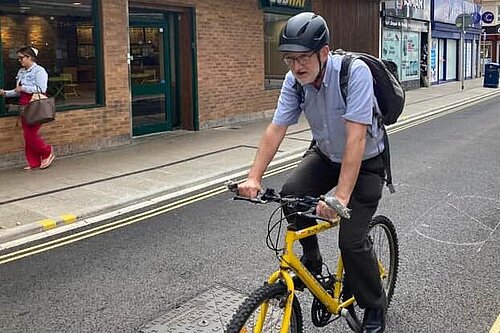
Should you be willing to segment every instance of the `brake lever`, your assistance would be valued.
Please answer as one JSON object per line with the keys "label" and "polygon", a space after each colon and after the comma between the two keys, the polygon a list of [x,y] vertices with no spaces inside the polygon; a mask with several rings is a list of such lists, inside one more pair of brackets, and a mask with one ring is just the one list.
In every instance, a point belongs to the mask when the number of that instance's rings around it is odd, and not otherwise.
{"label": "brake lever", "polygon": [[244,197],[236,195],[236,196],[233,197],[233,200],[247,201],[252,203],[259,204],[265,204],[269,202],[265,200],[263,200],[259,197],[253,198]]}

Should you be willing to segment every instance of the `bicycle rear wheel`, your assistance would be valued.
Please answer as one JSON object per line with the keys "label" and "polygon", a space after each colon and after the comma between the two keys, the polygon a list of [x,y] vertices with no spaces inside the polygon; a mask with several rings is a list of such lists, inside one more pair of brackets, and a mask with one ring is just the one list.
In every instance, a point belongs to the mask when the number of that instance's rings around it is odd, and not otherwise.
{"label": "bicycle rear wheel", "polygon": [[[388,307],[392,299],[396,283],[399,264],[399,250],[396,230],[392,222],[385,216],[380,215],[373,218],[369,225],[368,235],[373,245],[373,249],[376,255],[378,262],[382,285],[386,293]],[[363,310],[355,303],[348,309],[353,319],[360,324],[363,318]],[[352,293],[348,291],[344,290],[343,295],[344,300],[352,297]],[[355,329],[348,323],[352,330]]]}
{"label": "bicycle rear wheel", "polygon": [[[237,310],[227,328],[226,333],[247,333],[254,332],[255,325],[260,312],[260,306],[268,301],[269,305],[262,331],[268,333],[280,332],[282,322],[284,313],[284,305],[289,292],[283,283],[276,283],[271,285],[266,284],[255,291],[249,296]],[[302,315],[300,305],[296,297],[293,300],[290,328],[289,333],[303,333],[302,322]]]}

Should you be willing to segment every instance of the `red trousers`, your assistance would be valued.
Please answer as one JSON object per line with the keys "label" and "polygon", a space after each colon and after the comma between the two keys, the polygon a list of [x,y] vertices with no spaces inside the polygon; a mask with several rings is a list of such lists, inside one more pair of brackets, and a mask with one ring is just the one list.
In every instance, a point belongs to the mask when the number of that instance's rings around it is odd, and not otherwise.
{"label": "red trousers", "polygon": [[31,168],[36,168],[40,166],[42,159],[48,158],[51,152],[52,147],[44,142],[43,138],[38,133],[42,124],[28,125],[22,116],[21,119],[25,145],[25,154],[26,160],[28,164]]}
{"label": "red trousers", "polygon": [[[25,155],[28,165],[32,168],[36,168],[40,166],[42,159],[48,158],[51,152],[52,147],[44,142],[43,138],[39,134],[39,130],[42,124],[28,125],[21,115],[21,122],[22,126],[25,145]],[[29,103],[29,99],[31,98],[31,94],[21,93],[20,104],[25,105]]]}

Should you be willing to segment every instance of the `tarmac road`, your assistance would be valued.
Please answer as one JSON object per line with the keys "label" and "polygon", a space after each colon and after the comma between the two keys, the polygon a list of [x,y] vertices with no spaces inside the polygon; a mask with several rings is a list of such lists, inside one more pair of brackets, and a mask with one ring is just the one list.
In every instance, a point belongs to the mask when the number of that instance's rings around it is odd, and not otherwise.
{"label": "tarmac road", "polygon": [[[12,262],[0,265],[0,332],[133,332],[216,284],[226,286],[246,293],[259,286],[276,265],[273,253],[265,247],[267,218],[274,207],[266,207],[231,201],[229,193],[223,193],[132,225]],[[488,332],[500,311],[500,281],[498,277],[500,262],[500,178],[498,172],[500,165],[500,119],[497,108],[499,97],[458,112],[390,135],[396,194],[390,195],[387,190],[378,212],[390,217],[397,224],[400,246],[400,271],[396,290],[388,317],[388,332]],[[335,244],[335,232],[320,237],[323,250],[328,262],[333,259],[326,249]],[[311,327],[306,299],[302,309],[306,320],[306,332],[325,332],[333,330],[332,326],[321,330]],[[265,179],[265,186],[278,188],[290,171]],[[342,331],[347,331],[345,323],[334,323]]]}

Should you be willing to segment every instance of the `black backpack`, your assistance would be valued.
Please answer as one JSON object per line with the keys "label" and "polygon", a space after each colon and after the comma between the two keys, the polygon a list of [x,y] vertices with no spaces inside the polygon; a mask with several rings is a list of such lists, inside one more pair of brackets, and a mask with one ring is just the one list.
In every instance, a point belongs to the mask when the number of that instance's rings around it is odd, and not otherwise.
{"label": "black backpack", "polygon": [[[374,83],[374,92],[381,114],[374,112],[374,116],[379,119],[379,124],[384,132],[384,144],[385,148],[382,156],[386,173],[386,185],[391,193],[396,192],[392,183],[392,176],[390,158],[389,142],[387,132],[384,125],[390,125],[395,123],[403,110],[405,102],[405,93],[398,79],[397,66],[394,62],[381,59],[368,54],[348,52],[339,49],[332,52],[333,55],[343,55],[340,73],[340,89],[345,104],[346,104],[347,92],[351,66],[353,61],[357,59],[363,60],[369,68],[372,74]],[[294,87],[299,95],[304,101],[304,92],[302,87],[296,80]],[[310,145],[313,146],[314,142]]]}
{"label": "black backpack", "polygon": [[403,110],[405,102],[405,93],[398,79],[397,66],[394,62],[381,59],[369,54],[348,52],[338,49],[333,52],[334,55],[343,55],[340,76],[340,87],[344,102],[346,101],[348,84],[352,62],[357,59],[362,60],[369,68],[372,74],[374,83],[374,93],[382,115],[377,115],[381,120],[384,125],[390,125],[395,123]]}

